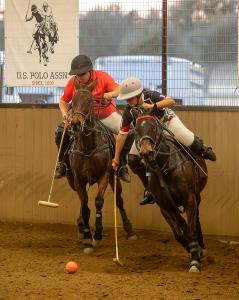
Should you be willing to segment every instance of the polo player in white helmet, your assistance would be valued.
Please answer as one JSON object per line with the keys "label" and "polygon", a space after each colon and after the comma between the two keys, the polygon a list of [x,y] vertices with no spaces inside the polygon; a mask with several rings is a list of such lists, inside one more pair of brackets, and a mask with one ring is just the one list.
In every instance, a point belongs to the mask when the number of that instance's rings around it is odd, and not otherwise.
{"label": "polo player in white helmet", "polygon": [[[165,96],[156,91],[144,90],[142,83],[138,78],[130,77],[124,80],[120,83],[118,100],[126,100],[127,104],[123,112],[121,129],[117,137],[115,155],[114,159],[112,161],[112,168],[117,169],[120,159],[122,149],[123,149],[126,138],[131,126],[135,126],[136,120],[135,109],[144,111],[155,108],[155,113],[166,128],[173,133],[176,139],[183,144],[188,147],[194,152],[201,155],[205,158],[215,162],[216,156],[211,147],[204,146],[202,139],[196,136],[186,127],[175,113],[169,107],[175,104],[175,100],[168,96]],[[147,188],[147,178],[145,174],[144,167],[140,161],[139,153],[134,143],[132,146],[128,156],[128,162],[131,167],[132,171],[138,175],[146,188]],[[139,203],[142,205],[155,202],[151,194],[147,194],[145,198]]]}

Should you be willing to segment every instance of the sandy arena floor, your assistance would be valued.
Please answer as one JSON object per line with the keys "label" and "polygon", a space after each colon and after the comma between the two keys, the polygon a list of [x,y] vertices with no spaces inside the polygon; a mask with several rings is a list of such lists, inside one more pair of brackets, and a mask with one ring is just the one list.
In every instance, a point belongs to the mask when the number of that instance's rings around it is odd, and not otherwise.
{"label": "sandy arena floor", "polygon": [[[81,299],[172,299],[223,299],[239,299],[239,245],[221,242],[212,238],[207,238],[206,243],[208,250],[208,256],[202,261],[202,272],[198,274],[191,274],[187,272],[189,259],[187,255],[170,234],[151,231],[137,231],[138,241],[126,241],[123,232],[119,231],[119,256],[124,265],[122,268],[112,263],[112,259],[115,255],[113,229],[105,229],[103,244],[90,256],[83,254],[82,245],[77,239],[77,226],[64,225],[6,224],[0,223],[0,300],[13,299]],[[78,273],[71,275],[65,273],[65,265],[70,260],[77,261],[79,268]]]}

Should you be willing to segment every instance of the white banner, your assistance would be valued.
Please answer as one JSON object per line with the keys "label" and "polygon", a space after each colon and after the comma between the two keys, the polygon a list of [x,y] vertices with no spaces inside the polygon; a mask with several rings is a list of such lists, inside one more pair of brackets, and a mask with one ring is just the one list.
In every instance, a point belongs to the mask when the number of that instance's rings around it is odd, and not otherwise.
{"label": "white banner", "polygon": [[53,0],[46,1],[40,0],[6,0],[5,11],[5,47],[6,51],[5,62],[5,81],[7,86],[64,86],[68,77],[71,61],[75,56],[79,54],[79,15],[78,0],[69,0],[65,1]]}

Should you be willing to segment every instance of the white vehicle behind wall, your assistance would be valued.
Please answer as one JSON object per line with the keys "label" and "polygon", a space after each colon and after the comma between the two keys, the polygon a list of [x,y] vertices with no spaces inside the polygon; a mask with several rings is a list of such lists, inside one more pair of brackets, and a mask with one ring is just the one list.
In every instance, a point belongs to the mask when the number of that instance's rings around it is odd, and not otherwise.
{"label": "white vehicle behind wall", "polygon": [[[97,58],[94,65],[95,69],[102,70],[108,72],[117,82],[121,82],[125,78],[131,76],[137,77],[142,81],[145,88],[156,90],[162,92],[162,56],[138,55],[130,55],[128,56],[106,56]],[[204,78],[203,67],[188,60],[182,58],[168,57],[167,66],[167,94],[173,97],[179,104],[188,105],[203,105],[204,93]]]}

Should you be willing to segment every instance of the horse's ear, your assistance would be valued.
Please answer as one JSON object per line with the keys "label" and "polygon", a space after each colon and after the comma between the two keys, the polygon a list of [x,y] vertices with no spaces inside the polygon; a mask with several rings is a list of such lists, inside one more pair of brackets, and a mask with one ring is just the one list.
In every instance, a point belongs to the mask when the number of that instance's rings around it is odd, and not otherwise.
{"label": "horse's ear", "polygon": [[139,118],[137,117],[142,116],[144,115],[144,112],[140,109],[136,107],[133,107],[131,110],[131,112],[135,118]]}
{"label": "horse's ear", "polygon": [[91,93],[94,88],[95,88],[96,84],[96,80],[95,80],[86,87],[88,91],[89,90]]}
{"label": "horse's ear", "polygon": [[73,84],[77,91],[80,87],[79,81],[75,76],[74,83]]}
{"label": "horse's ear", "polygon": [[150,116],[154,116],[157,115],[157,107],[155,104],[151,110],[150,110],[149,114]]}

